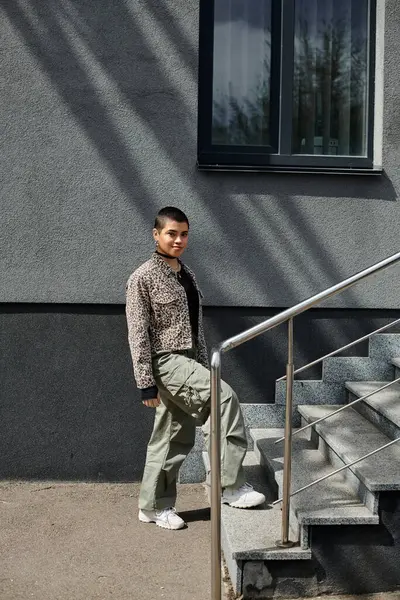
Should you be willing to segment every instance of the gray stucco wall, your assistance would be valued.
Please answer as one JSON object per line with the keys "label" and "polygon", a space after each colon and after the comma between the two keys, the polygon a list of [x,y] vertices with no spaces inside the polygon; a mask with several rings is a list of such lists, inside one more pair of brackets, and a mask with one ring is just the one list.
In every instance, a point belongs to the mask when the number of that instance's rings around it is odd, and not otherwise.
{"label": "gray stucco wall", "polygon": [[[15,2],[5,0],[0,4],[1,72],[0,107],[1,197],[2,217],[0,221],[0,302],[57,303],[123,303],[125,279],[147,257],[152,248],[150,233],[154,214],[162,205],[175,204],[187,211],[192,223],[192,238],[186,261],[196,270],[209,306],[286,307],[399,250],[400,128],[400,80],[398,73],[400,6],[397,0],[386,1],[383,155],[384,177],[354,177],[254,174],[198,173],[196,164],[198,0],[96,0],[23,0]],[[399,278],[387,272],[373,286],[361,285],[336,302],[339,307],[399,307]]]}

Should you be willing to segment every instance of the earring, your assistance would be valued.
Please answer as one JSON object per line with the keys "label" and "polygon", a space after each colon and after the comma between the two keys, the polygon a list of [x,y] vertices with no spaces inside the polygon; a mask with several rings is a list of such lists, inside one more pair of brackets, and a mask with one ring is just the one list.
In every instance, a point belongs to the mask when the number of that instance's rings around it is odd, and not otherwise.
{"label": "earring", "polygon": [[159,243],[158,240],[155,240],[155,243],[156,247],[157,247]]}

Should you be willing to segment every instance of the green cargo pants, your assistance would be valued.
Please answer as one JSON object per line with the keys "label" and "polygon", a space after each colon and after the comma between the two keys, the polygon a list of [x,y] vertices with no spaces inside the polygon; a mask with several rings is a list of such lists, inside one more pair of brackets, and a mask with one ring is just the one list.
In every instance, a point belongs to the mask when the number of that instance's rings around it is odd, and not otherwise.
{"label": "green cargo pants", "polygon": [[[161,403],[156,409],[153,431],[148,446],[145,466],[139,498],[139,508],[146,510],[162,509],[175,505],[177,476],[182,463],[194,445],[195,439],[196,425],[202,424],[208,451],[210,443],[209,421],[210,409],[210,371],[194,360],[192,351],[178,353],[164,353],[153,357],[153,372],[160,393]],[[247,441],[243,417],[238,397],[229,385],[222,381],[221,394],[221,481],[222,487],[242,485],[245,481],[242,465],[247,449]]]}

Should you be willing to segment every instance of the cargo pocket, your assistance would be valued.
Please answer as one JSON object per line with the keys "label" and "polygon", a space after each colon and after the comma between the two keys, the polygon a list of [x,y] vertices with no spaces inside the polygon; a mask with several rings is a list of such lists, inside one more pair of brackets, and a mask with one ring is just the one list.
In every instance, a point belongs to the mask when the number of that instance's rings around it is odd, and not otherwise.
{"label": "cargo pocket", "polygon": [[193,373],[195,366],[195,361],[189,359],[183,355],[171,353],[165,353],[153,358],[153,371],[156,381],[157,387],[166,389],[173,397]]}
{"label": "cargo pocket", "polygon": [[197,416],[202,412],[209,400],[210,394],[210,380],[209,371],[196,361],[179,354],[172,354],[168,362],[164,367],[168,367],[168,374],[164,373],[160,378],[156,378],[170,395],[170,399],[183,410],[188,413]]}
{"label": "cargo pocket", "polygon": [[185,382],[179,391],[182,396],[184,402],[186,406],[191,408],[196,407],[202,405],[202,399],[198,391],[186,383]]}

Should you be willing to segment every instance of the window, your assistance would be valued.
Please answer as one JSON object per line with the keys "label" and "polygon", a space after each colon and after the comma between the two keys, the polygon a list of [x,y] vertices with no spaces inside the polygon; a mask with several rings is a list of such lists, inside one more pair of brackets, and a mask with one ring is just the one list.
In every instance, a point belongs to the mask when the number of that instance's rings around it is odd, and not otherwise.
{"label": "window", "polygon": [[200,168],[262,168],[280,170],[310,170],[367,171],[373,169],[373,108],[375,25],[375,0],[200,0],[199,116],[198,161]]}

